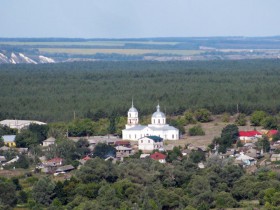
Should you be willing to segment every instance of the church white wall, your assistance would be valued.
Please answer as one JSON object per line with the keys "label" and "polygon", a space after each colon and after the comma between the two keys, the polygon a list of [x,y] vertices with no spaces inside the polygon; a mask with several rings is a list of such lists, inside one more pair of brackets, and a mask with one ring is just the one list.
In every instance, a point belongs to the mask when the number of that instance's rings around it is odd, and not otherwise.
{"label": "church white wall", "polygon": [[155,142],[151,139],[145,137],[138,140],[138,149],[144,151],[152,151],[156,149],[162,148],[163,146],[163,142]]}
{"label": "church white wall", "polygon": [[125,140],[131,140],[135,141],[143,137],[148,136],[158,136],[164,139],[165,140],[178,140],[179,138],[179,131],[177,130],[169,130],[165,131],[159,130],[153,131],[152,129],[148,129],[148,126],[147,129],[139,130],[126,130],[126,129],[122,131],[122,138]]}

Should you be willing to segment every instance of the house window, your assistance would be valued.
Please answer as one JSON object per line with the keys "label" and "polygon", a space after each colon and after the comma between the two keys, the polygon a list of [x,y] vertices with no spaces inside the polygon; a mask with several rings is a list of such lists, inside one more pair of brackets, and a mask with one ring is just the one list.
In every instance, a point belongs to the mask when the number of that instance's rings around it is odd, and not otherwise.
{"label": "house window", "polygon": [[160,119],[158,119],[158,123],[160,124]]}
{"label": "house window", "polygon": [[174,134],[172,134],[172,139],[174,139]]}
{"label": "house window", "polygon": [[129,133],[129,138],[130,140],[131,136]]}
{"label": "house window", "polygon": [[135,140],[136,138],[136,133],[135,135]]}
{"label": "house window", "polygon": [[148,143],[150,143],[150,140],[148,140]]}
{"label": "house window", "polygon": [[143,143],[143,140],[141,140],[141,143]]}
{"label": "house window", "polygon": [[155,123],[155,118],[154,120],[154,125]]}
{"label": "house window", "polygon": [[129,113],[129,117],[131,117],[131,113]]}

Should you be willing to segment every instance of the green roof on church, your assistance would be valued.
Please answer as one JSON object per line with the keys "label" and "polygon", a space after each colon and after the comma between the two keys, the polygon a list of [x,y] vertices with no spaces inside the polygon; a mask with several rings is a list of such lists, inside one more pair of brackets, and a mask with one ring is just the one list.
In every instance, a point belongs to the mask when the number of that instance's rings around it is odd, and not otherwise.
{"label": "green roof on church", "polygon": [[156,142],[159,142],[163,141],[163,138],[162,138],[158,136],[146,136],[146,137],[151,139]]}

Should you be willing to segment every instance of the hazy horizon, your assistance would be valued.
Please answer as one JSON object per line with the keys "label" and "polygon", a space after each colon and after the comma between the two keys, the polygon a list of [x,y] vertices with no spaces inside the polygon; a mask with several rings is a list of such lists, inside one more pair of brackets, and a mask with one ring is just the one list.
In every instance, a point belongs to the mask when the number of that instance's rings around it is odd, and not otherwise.
{"label": "hazy horizon", "polygon": [[123,0],[116,1],[112,0],[103,1],[87,0],[80,1],[76,0],[44,0],[40,1],[32,0],[21,1],[13,0],[3,0],[0,9],[1,16],[0,23],[0,37],[7,38],[84,38],[117,39],[127,38],[196,37],[267,37],[280,35],[280,29],[278,26],[280,1],[274,0],[265,1],[259,0],[227,0],[213,0],[209,1],[201,0],[178,0],[174,1],[164,0],[143,0],[139,1]]}

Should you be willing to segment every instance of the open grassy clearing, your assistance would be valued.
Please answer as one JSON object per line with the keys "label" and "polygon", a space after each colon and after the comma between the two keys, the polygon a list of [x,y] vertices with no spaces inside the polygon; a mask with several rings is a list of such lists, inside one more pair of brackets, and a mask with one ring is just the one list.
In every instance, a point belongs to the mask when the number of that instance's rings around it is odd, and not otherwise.
{"label": "open grassy clearing", "polygon": [[87,55],[99,53],[109,54],[113,53],[129,55],[133,55],[150,54],[164,54],[183,55],[187,56],[192,55],[196,55],[201,53],[205,51],[197,50],[159,50],[139,49],[86,49],[66,48],[39,48],[40,52],[43,53],[61,53],[76,54],[80,54]]}
{"label": "open grassy clearing", "polygon": [[[215,116],[213,121],[211,122],[205,123],[201,123],[201,125],[204,131],[205,131],[205,135],[203,136],[189,136],[188,133],[189,128],[194,126],[194,124],[189,125],[185,127],[186,133],[181,137],[183,138],[179,140],[174,142],[175,141],[169,141],[166,143],[170,144],[173,144],[177,146],[179,146],[179,145],[183,147],[188,144],[192,144],[196,146],[206,146],[210,144],[215,137],[219,137],[221,134],[222,129],[227,125],[230,124],[234,124],[235,118],[236,117],[231,117],[230,122],[226,123],[222,121],[221,116]],[[249,126],[251,125],[248,121],[246,126],[238,126],[239,130],[245,130],[243,131],[254,130],[255,128],[260,131],[261,127]]]}

